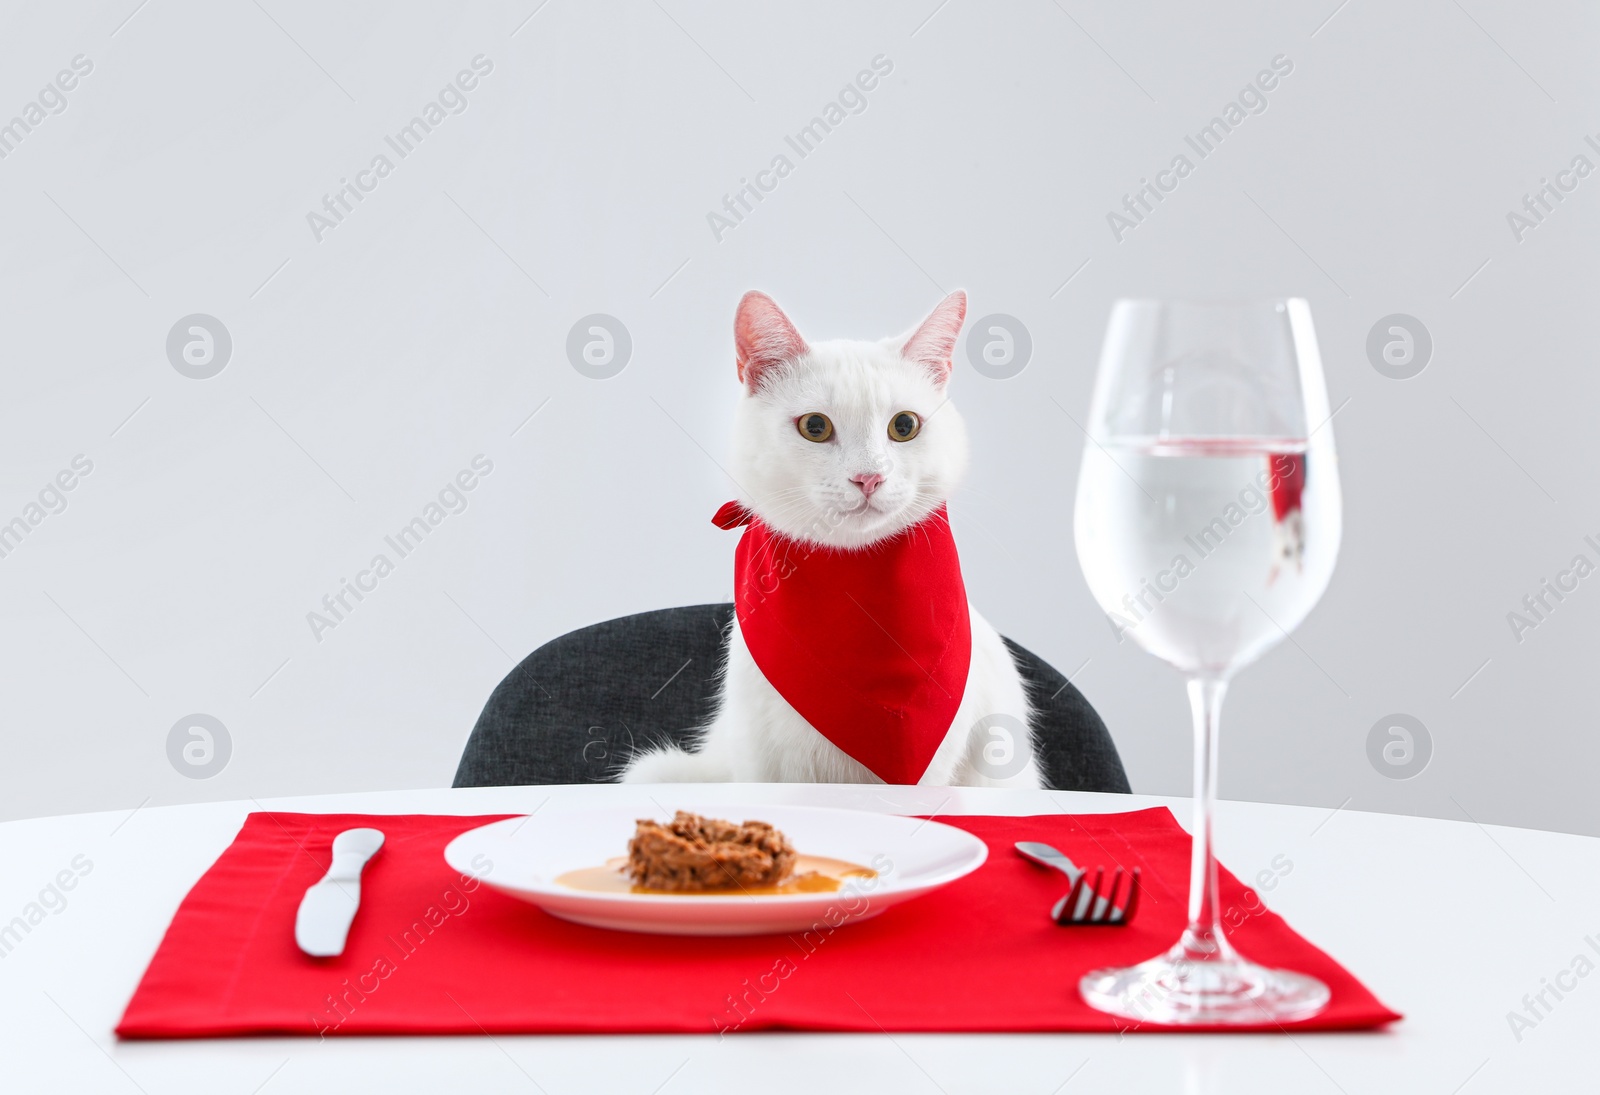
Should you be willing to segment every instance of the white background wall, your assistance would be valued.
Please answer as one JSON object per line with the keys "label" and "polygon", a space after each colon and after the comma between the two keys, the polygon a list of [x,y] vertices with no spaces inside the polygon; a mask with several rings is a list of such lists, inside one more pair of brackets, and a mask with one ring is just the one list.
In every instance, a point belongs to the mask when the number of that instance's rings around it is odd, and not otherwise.
{"label": "white background wall", "polygon": [[[954,388],[975,439],[974,472],[952,509],[970,591],[992,622],[1075,677],[1111,726],[1137,791],[1181,794],[1188,781],[1187,715],[1179,677],[1112,633],[1090,599],[1070,542],[1082,415],[1108,306],[1120,295],[1303,295],[1312,302],[1329,377],[1347,503],[1343,555],[1327,597],[1294,638],[1238,678],[1225,714],[1224,795],[1600,832],[1593,796],[1600,577],[1589,578],[1519,644],[1505,616],[1599,535],[1592,333],[1600,177],[1589,178],[1518,242],[1505,215],[1581,152],[1600,125],[1594,58],[1600,13],[1576,1],[1530,7],[1499,0],[1131,5],[917,0],[875,5],[544,4],[334,7],[294,1],[118,3],[7,5],[0,15],[0,122],[83,53],[94,71],[0,162],[0,521],[16,516],[79,453],[94,469],[0,565],[0,817],[287,793],[447,784],[481,702],[518,657],[561,632],[620,613],[729,597],[732,538],[707,520],[731,489],[718,467],[735,395],[729,327],[739,293],[764,287],[815,337],[876,337],[906,328],[951,287],[969,289],[974,314],[1016,315],[1032,333],[1034,358],[1016,379],[987,380],[960,359]],[[895,72],[738,227],[717,242],[705,216],[880,53]],[[1117,242],[1105,217],[1280,53],[1295,70],[1144,223]],[[479,53],[495,67],[453,115],[319,243],[305,217]],[[305,617],[479,453],[495,470],[345,621],[316,640]],[[588,380],[567,363],[567,330],[593,311],[619,316],[633,336],[633,359],[615,379]],[[1405,382],[1380,376],[1365,355],[1369,328],[1397,311],[1420,318],[1436,342],[1428,369]],[[216,316],[232,335],[232,359],[213,379],[186,379],[167,360],[168,330],[193,312]],[[1367,759],[1368,729],[1394,711],[1426,724],[1433,757],[1415,779],[1391,780]],[[233,754],[219,775],[192,780],[168,759],[168,730],[196,711],[226,726]]]}

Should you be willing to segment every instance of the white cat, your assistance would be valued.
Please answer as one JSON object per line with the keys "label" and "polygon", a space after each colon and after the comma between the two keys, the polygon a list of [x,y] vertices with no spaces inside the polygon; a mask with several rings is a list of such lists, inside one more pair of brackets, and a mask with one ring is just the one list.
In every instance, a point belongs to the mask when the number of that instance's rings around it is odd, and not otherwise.
{"label": "white cat", "polygon": [[[968,461],[966,425],[946,394],[954,349],[966,313],[966,295],[958,290],[945,298],[912,334],[875,342],[837,340],[807,344],[773,300],[758,292],[747,293],[738,307],[735,326],[738,372],[744,391],[736,411],[731,476],[739,487],[741,504],[773,532],[801,543],[851,552],[865,551],[938,514],[958,484]],[[624,782],[884,782],[809,724],[768,680],[751,654],[737,618],[730,625],[719,709],[691,752],[671,747],[641,753],[625,768]],[[1042,786],[1027,729],[1031,709],[1016,666],[997,632],[969,605],[972,656],[958,710],[919,782],[926,785]],[[847,626],[843,621],[823,620],[818,626]]]}

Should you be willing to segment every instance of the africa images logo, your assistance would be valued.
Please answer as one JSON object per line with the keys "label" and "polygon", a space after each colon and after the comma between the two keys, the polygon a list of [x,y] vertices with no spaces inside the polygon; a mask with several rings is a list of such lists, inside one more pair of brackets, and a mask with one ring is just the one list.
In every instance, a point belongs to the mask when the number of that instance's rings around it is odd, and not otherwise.
{"label": "africa images logo", "polygon": [[59,71],[51,82],[45,85],[32,100],[24,104],[18,113],[7,121],[0,122],[0,160],[14,153],[23,140],[50,117],[64,112],[70,104],[67,95],[78,87],[80,80],[94,71],[94,62],[81,53],[71,58],[70,67]]}
{"label": "africa images logo", "polygon": [[[1566,168],[1554,172],[1554,182],[1548,177],[1541,178],[1540,186],[1523,195],[1520,212],[1514,208],[1506,214],[1506,220],[1516,242],[1520,244],[1533,229],[1541,225],[1560,203],[1565,202],[1565,196],[1574,192],[1594,170],[1594,163],[1584,153],[1577,153]],[[1600,154],[1600,143],[1594,135],[1585,134],[1583,140],[1594,153]]]}
{"label": "africa images logo", "polygon": [[[867,94],[877,88],[894,70],[894,61],[881,53],[871,58],[870,67],[860,70],[851,83],[847,83],[833,100],[826,103],[817,115],[791,135],[785,135],[784,140],[799,161],[806,159],[819,147],[824,139],[851,116],[865,112],[870,104]],[[742,177],[739,186],[722,198],[721,211],[712,210],[705,215],[716,242],[720,243],[733,228],[738,227],[760,202],[795,170],[795,163],[785,152],[776,154],[767,168],[755,172],[755,181]]]}
{"label": "africa images logo", "polygon": [[394,533],[384,537],[384,544],[395,554],[392,560],[387,552],[376,552],[366,568],[357,571],[354,580],[341,577],[335,591],[323,596],[319,611],[315,609],[305,615],[314,639],[320,644],[326,634],[346,620],[366,597],[377,590],[381,581],[394,572],[399,562],[415,552],[425,539],[449,517],[466,511],[470,504],[469,496],[494,469],[493,461],[481,453],[472,458],[468,467],[462,469],[414,516]]}
{"label": "africa images logo", "polygon": [[[470,68],[462,69],[410,121],[395,132],[384,136],[384,141],[399,160],[404,160],[417,150],[426,138],[450,116],[464,113],[470,104],[468,94],[479,86],[479,81],[494,71],[494,61],[481,53],[472,58]],[[305,218],[317,243],[322,242],[328,232],[339,226],[358,204],[395,170],[396,163],[381,151],[372,160],[368,167],[357,172],[354,182],[342,177],[339,186],[323,198],[321,211],[309,210]]]}
{"label": "africa images logo", "polygon": [[[1295,68],[1293,60],[1280,53],[1272,58],[1271,67],[1258,72],[1253,82],[1245,86],[1234,100],[1227,103],[1221,112],[1195,133],[1184,137],[1184,141],[1200,160],[1206,159],[1250,116],[1265,113],[1270,104],[1268,96]],[[1153,212],[1155,207],[1195,170],[1196,163],[1181,151],[1165,169],[1155,173],[1155,181],[1141,177],[1140,185],[1124,195],[1120,211],[1110,210],[1105,217],[1115,240],[1120,243]]]}

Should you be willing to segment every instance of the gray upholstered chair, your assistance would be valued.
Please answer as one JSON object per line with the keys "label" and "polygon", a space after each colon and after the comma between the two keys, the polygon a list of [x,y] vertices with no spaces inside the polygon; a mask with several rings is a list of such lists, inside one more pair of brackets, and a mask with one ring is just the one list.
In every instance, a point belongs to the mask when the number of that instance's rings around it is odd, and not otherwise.
{"label": "gray upholstered chair", "polygon": [[[682,743],[713,714],[725,630],[732,619],[733,605],[725,603],[664,609],[610,620],[566,634],[537,649],[512,670],[491,695],[466,745],[453,783],[456,787],[601,782],[614,781],[633,751],[658,742]],[[1129,786],[1112,738],[1091,705],[1058,671],[1028,651],[1006,639],[1035,704],[1035,746],[1049,785],[1058,789],[1128,793]]]}

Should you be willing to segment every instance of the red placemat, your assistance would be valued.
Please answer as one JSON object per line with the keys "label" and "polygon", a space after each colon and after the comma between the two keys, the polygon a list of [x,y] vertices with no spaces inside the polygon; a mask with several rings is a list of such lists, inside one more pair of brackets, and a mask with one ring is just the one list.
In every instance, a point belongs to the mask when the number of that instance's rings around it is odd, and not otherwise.
{"label": "red placemat", "polygon": [[[1075,992],[1078,978],[1091,968],[1142,961],[1173,943],[1184,925],[1189,839],[1165,808],[1120,814],[941,817],[989,843],[990,859],[972,875],[869,920],[794,936],[691,938],[614,932],[567,923],[454,873],[441,857],[444,846],[461,831],[505,817],[252,813],[235,840],[185,897],[116,1030],[124,1038],[153,1038],[253,1034],[702,1033],[776,1029],[851,1031],[1114,1031],[1129,1024],[1089,1009]],[[1329,1008],[1290,1029],[1368,1029],[1399,1018],[1335,961],[1299,936],[1224,869],[1219,893],[1231,936],[1249,958],[1314,974],[1333,990]],[[296,949],[292,929],[301,895],[325,872],[333,836],[362,825],[380,828],[388,840],[363,877],[361,906],[342,957],[313,960]],[[1011,847],[1016,840],[1044,840],[1084,865],[1142,866],[1145,889],[1134,924],[1122,929],[1057,927],[1046,914],[1066,880],[1022,859]]]}

